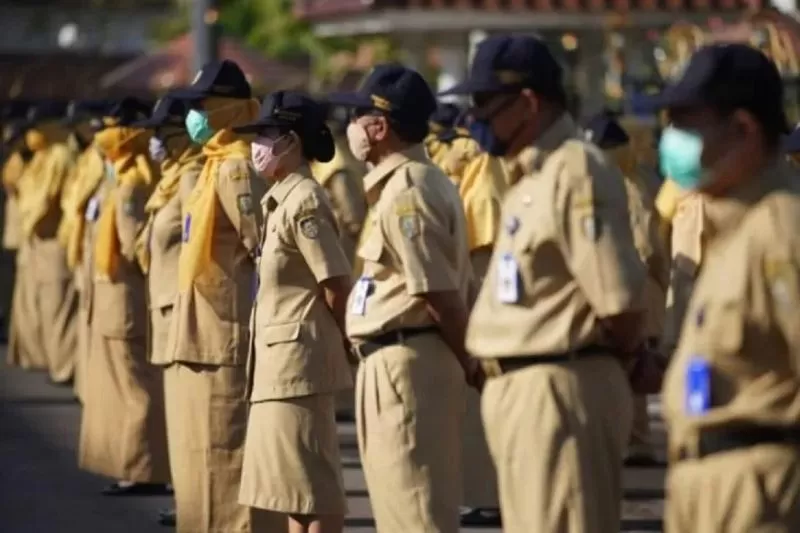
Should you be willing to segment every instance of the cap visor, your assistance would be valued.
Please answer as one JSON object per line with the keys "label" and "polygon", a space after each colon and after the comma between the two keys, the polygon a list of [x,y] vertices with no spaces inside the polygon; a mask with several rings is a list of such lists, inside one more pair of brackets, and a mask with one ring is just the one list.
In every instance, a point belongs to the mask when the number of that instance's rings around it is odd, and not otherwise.
{"label": "cap visor", "polygon": [[293,124],[275,117],[267,117],[257,121],[237,127],[232,128],[234,132],[244,134],[258,133],[266,129],[275,128],[287,128]]}
{"label": "cap visor", "polygon": [[373,107],[373,103],[370,97],[361,93],[355,92],[349,93],[331,93],[326,100],[330,104],[352,108],[369,107]]}
{"label": "cap visor", "polygon": [[503,90],[505,87],[494,80],[473,80],[467,79],[437,94],[438,96],[459,95],[464,95],[485,92],[498,92]]}
{"label": "cap visor", "polygon": [[151,119],[140,120],[142,121],[136,121],[130,124],[131,127],[143,129],[158,129],[168,124],[162,120],[158,119],[154,119],[150,118]]}
{"label": "cap visor", "polygon": [[167,96],[176,100],[193,101],[201,100],[207,97],[207,92],[203,90],[197,88],[193,88],[189,87],[184,89],[177,89],[170,91]]}

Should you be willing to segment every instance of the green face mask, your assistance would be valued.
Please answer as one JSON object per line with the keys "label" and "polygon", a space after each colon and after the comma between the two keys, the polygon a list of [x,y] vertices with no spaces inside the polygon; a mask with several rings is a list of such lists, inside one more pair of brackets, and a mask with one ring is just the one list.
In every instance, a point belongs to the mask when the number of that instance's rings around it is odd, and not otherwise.
{"label": "green face mask", "polygon": [[659,146],[660,165],[663,174],[671,179],[683,189],[690,190],[698,188],[703,181],[704,173],[701,163],[701,157],[703,150],[703,140],[701,136],[695,133],[670,126],[663,131]]}
{"label": "green face mask", "polygon": [[192,141],[197,144],[202,145],[212,138],[215,132],[210,126],[207,112],[191,109],[186,117],[185,122],[188,133]]}

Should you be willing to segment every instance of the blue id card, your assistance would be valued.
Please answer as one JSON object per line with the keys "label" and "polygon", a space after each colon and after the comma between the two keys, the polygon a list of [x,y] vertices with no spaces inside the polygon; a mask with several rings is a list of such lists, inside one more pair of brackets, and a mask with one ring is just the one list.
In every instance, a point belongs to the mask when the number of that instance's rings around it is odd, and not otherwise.
{"label": "blue id card", "polygon": [[182,235],[182,242],[186,243],[189,239],[191,226],[191,215],[187,214],[184,220],[183,230]]}
{"label": "blue id card", "polygon": [[696,356],[691,358],[686,369],[686,392],[685,405],[686,413],[690,415],[699,415],[708,411],[711,407],[711,367],[708,361]]}

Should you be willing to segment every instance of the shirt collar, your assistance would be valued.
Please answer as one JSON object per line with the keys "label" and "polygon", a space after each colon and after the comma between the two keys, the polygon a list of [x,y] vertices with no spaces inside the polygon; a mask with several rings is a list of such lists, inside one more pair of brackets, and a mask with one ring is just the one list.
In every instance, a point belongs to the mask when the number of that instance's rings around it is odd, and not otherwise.
{"label": "shirt collar", "polygon": [[791,180],[792,176],[791,170],[785,162],[776,160],[763,170],[760,175],[734,187],[723,196],[717,197],[704,196],[705,200],[705,214],[710,226],[711,236],[717,236],[737,227],[747,210],[759,201],[770,191]]}
{"label": "shirt collar", "polygon": [[303,165],[295,171],[276,183],[272,185],[269,191],[261,200],[261,205],[269,212],[273,211],[286,199],[289,194],[299,183],[305,179],[311,179],[311,173],[310,169],[307,165]]}
{"label": "shirt collar", "polygon": [[573,119],[568,113],[564,113],[536,140],[530,148],[524,151],[524,157],[520,162],[526,174],[539,171],[550,154],[560,147],[567,140],[576,136],[577,131],[577,127]]}
{"label": "shirt collar", "polygon": [[368,172],[364,178],[364,189],[368,199],[372,203],[377,200],[377,196],[376,191],[380,190],[380,185],[400,166],[410,161],[429,162],[429,159],[422,144],[415,144],[403,151],[392,153]]}

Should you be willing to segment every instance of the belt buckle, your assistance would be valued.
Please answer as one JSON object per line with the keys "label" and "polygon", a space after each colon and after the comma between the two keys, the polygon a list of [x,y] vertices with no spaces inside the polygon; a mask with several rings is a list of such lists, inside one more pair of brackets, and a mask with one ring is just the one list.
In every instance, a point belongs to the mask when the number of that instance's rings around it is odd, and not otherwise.
{"label": "belt buckle", "polygon": [[495,378],[501,376],[503,372],[498,360],[495,358],[490,358],[488,359],[480,359],[480,364],[487,378]]}

